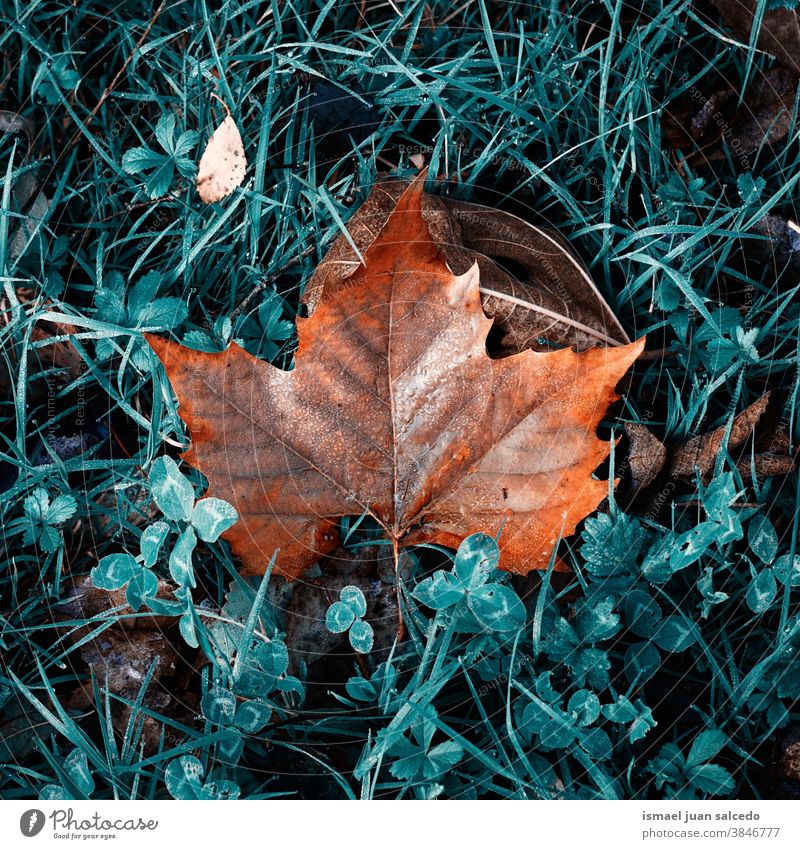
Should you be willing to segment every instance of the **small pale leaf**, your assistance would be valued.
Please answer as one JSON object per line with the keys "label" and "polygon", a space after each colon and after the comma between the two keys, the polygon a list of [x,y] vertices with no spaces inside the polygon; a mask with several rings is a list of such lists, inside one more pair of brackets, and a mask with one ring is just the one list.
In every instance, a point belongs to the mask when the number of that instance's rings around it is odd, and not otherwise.
{"label": "small pale leaf", "polygon": [[210,137],[200,161],[196,182],[199,195],[206,204],[215,203],[230,195],[244,180],[247,164],[241,136],[232,116],[228,116]]}

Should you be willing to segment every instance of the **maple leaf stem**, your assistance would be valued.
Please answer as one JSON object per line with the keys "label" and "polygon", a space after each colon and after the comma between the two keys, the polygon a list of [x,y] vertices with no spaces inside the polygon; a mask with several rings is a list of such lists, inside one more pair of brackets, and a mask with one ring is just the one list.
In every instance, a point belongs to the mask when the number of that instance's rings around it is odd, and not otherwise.
{"label": "maple leaf stem", "polygon": [[401,602],[401,584],[399,564],[399,544],[397,536],[392,535],[392,541],[394,569],[396,584],[396,592],[398,615],[397,642],[400,642],[404,637],[406,632]]}

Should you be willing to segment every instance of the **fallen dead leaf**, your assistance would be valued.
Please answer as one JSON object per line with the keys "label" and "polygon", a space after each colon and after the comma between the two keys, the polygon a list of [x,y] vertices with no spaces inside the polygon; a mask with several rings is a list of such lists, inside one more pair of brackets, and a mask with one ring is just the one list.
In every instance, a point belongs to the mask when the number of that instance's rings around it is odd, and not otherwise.
{"label": "fallen dead leaf", "polygon": [[46,745],[48,739],[52,731],[52,726],[42,717],[41,713],[22,696],[17,694],[3,705],[2,720],[0,724],[0,762],[21,764],[42,745]]}
{"label": "fallen dead leaf", "polygon": [[[800,17],[796,8],[767,8],[760,9],[762,14],[756,47],[773,55],[784,65],[796,71],[800,71]],[[739,40],[745,44],[749,44],[753,24],[759,5],[758,0],[711,0]]]}
{"label": "fallen dead leaf", "polygon": [[632,487],[634,492],[647,488],[655,479],[665,464],[667,451],[665,447],[644,425],[637,423],[627,423],[624,428],[629,440],[628,465],[630,470]]}
{"label": "fallen dead leaf", "polygon": [[[132,610],[127,603],[125,589],[109,591],[94,587],[88,576],[74,584],[69,593],[59,604],[58,612],[60,617],[75,620],[87,619],[115,610],[121,626],[127,631],[140,630],[165,630],[175,623],[173,618],[149,614],[135,617]],[[166,581],[159,580],[157,595],[159,599],[172,600],[174,587]]]}
{"label": "fallen dead leaf", "polygon": [[[623,345],[630,341],[620,323],[569,244],[555,231],[541,229],[505,211],[423,193],[420,207],[431,237],[454,273],[463,275],[476,261],[480,272],[480,291],[484,313],[495,321],[493,332],[500,344],[489,352],[504,357],[528,349],[551,350],[553,346],[570,345],[580,350],[596,345]],[[308,283],[302,297],[311,315],[325,287],[342,287],[361,263],[358,251],[363,255],[383,228],[403,191],[409,186],[404,180],[380,180],[347,225],[348,235],[340,234]]]}
{"label": "fallen dead leaf", "polygon": [[736,467],[745,482],[751,482],[754,477],[761,478],[789,474],[796,468],[796,464],[792,457],[784,455],[760,454],[753,455],[752,462],[749,457],[737,461]]}
{"label": "fallen dead leaf", "polygon": [[784,742],[785,746],[780,757],[780,767],[782,768],[784,776],[795,781],[800,781],[800,737],[796,724],[784,735]]}
{"label": "fallen dead leaf", "polygon": [[[704,478],[712,471],[726,432],[726,425],[722,425],[711,432],[694,437],[673,451],[670,473],[674,477],[694,477],[696,470]],[[728,441],[728,449],[735,448],[743,444],[750,435],[766,409],[770,393],[767,393],[736,416],[732,424]]]}
{"label": "fallen dead leaf", "polygon": [[607,494],[608,484],[592,476],[611,448],[594,434],[615,394],[614,387],[640,353],[644,342],[577,353],[568,349],[544,353],[529,351],[493,361],[485,352],[491,321],[482,313],[478,265],[454,276],[423,215],[423,174],[401,196],[384,226],[364,253],[364,264],[338,276],[338,285],[321,287],[310,319],[298,319],[299,346],[293,371],[283,371],[250,355],[235,344],[220,355],[194,351],[148,334],[147,338],[164,365],[192,435],[192,445],[184,457],[207,476],[212,493],[234,504],[241,518],[225,535],[249,575],[263,573],[275,548],[280,550],[275,572],[294,579],[337,546],[338,516],[371,514],[396,546],[431,542],[453,547],[472,532],[500,532],[501,568],[520,573],[546,567],[559,536],[570,534]]}
{"label": "fallen dead leaf", "polygon": [[792,220],[778,215],[768,214],[759,219],[753,227],[754,232],[767,237],[769,241],[748,241],[748,254],[758,261],[770,263],[774,268],[775,276],[779,277],[781,272],[788,268],[794,273],[790,277],[790,285],[795,285],[796,278],[800,273],[800,224]]}
{"label": "fallen dead leaf", "polygon": [[210,137],[200,161],[196,181],[198,192],[202,200],[209,205],[230,195],[244,180],[247,164],[241,135],[232,116],[228,115]]}
{"label": "fallen dead leaf", "polygon": [[[152,615],[133,617],[131,608],[127,606],[124,591],[110,592],[94,588],[88,576],[75,584],[71,593],[56,609],[57,620],[71,624],[70,639],[75,642],[81,641],[79,652],[101,689],[107,689],[110,694],[132,701],[137,699],[147,674],[153,672],[142,703],[152,711],[183,718],[192,711],[183,701],[192,697],[187,686],[192,667],[180,653],[186,649],[175,629],[174,619]],[[141,714],[142,736],[145,755],[157,752],[163,725],[152,716]],[[75,710],[96,709],[91,681],[87,680],[72,690],[68,700],[68,707]],[[120,737],[125,733],[131,714],[131,708],[114,700],[111,713],[114,729]],[[113,624],[89,640],[84,639],[101,623],[102,615],[117,607],[122,607],[114,616]],[[171,598],[174,587],[160,579],[158,598]],[[74,623],[92,619],[85,627],[74,629]]]}
{"label": "fallen dead leaf", "polygon": [[787,427],[782,421],[777,426],[770,428],[759,435],[757,439],[752,457],[746,451],[744,456],[737,461],[736,466],[744,481],[749,483],[754,477],[759,478],[789,474],[797,467],[793,455],[793,450]]}
{"label": "fallen dead leaf", "polygon": [[[85,366],[78,351],[69,339],[58,338],[77,333],[75,326],[69,323],[59,323],[39,320],[31,331],[29,344],[27,349],[28,371],[33,374],[48,370],[55,370],[57,381],[66,384],[78,378]],[[7,360],[0,360],[0,395],[10,389],[10,376]],[[29,382],[28,390],[32,397],[36,398],[48,392],[49,384],[42,380]],[[34,290],[27,288],[18,288],[15,294],[21,304],[30,304],[38,297]],[[7,296],[3,295],[0,299],[0,324],[5,324],[10,320],[11,310]],[[4,347],[9,361],[13,364],[18,356],[13,338],[9,338]]]}
{"label": "fallen dead leaf", "polygon": [[[704,479],[712,471],[722,443],[726,427],[722,425],[709,433],[700,435],[669,449],[642,424],[630,423],[624,426],[629,442],[627,461],[631,477],[631,491],[636,493],[647,488],[660,474],[671,454],[670,475],[674,478],[693,479],[697,470]],[[779,427],[763,433],[758,439],[753,453],[745,452],[734,464],[745,482],[751,481],[753,476],[766,477],[787,474],[794,470],[795,462],[790,453],[790,444],[785,428]],[[728,445],[729,451],[741,447],[752,433],[767,406],[769,398],[769,392],[734,418]]]}
{"label": "fallen dead leaf", "polygon": [[[469,203],[449,199],[442,201],[438,217],[446,259],[455,273],[463,273],[476,261],[481,272],[481,293],[484,312],[495,321],[503,333],[502,345],[505,353],[516,353],[524,349],[549,350],[554,346],[571,345],[580,351],[596,345],[615,346],[626,344],[630,341],[616,316],[601,295],[583,264],[575,255],[570,245],[557,232],[536,227],[509,213]],[[447,232],[443,226],[448,219],[458,223],[455,233],[469,250],[466,254],[458,251],[456,241],[443,238]],[[437,231],[429,215],[428,221],[432,232]],[[440,200],[432,196],[432,204]]]}
{"label": "fallen dead leaf", "polygon": [[774,67],[752,79],[743,101],[739,103],[739,90],[731,83],[702,97],[691,97],[666,109],[662,120],[666,137],[671,147],[687,152],[687,158],[696,165],[752,153],[766,144],[774,144],[787,136],[793,126],[794,102],[798,84],[797,74],[781,67]]}
{"label": "fallen dead leaf", "polygon": [[[7,258],[12,261],[17,260],[28,247],[33,236],[50,207],[50,200],[41,189],[35,170],[26,167],[34,157],[35,128],[30,120],[15,112],[0,109],[0,134],[13,134],[24,136],[27,144],[23,154],[18,154],[14,165],[23,171],[17,178],[13,179],[9,202],[12,215],[7,236]],[[3,161],[2,166],[4,172],[7,164]]]}

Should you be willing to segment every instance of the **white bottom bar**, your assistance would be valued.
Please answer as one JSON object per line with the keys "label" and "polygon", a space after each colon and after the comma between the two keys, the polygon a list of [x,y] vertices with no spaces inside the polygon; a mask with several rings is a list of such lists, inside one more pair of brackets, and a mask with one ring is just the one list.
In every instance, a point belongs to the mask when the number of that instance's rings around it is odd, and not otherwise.
{"label": "white bottom bar", "polygon": [[25,847],[91,843],[117,846],[182,847],[186,849],[271,847],[312,846],[321,849],[351,849],[369,842],[383,849],[410,849],[451,846],[466,849],[504,846],[524,849],[543,846],[621,849],[637,846],[733,846],[796,847],[800,844],[800,805],[786,801],[656,802],[622,801],[585,801],[373,802],[362,804],[333,801],[309,802],[286,800],[254,802],[82,802],[0,802],[0,847]]}

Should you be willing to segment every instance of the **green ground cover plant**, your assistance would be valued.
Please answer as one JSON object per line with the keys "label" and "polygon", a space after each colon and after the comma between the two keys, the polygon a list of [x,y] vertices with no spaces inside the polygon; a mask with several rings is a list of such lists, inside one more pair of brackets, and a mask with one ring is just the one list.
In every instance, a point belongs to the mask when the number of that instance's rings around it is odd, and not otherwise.
{"label": "green ground cover plant", "polygon": [[[573,2],[267,2],[7,1],[0,6],[0,337],[0,797],[5,799],[432,798],[751,798],[797,796],[800,784],[780,759],[798,735],[800,684],[800,482],[791,462],[776,473],[770,462],[796,451],[800,343],[797,79],[755,43],[733,36],[716,8],[699,0]],[[411,178],[417,153],[429,164],[428,190],[497,207],[564,234],[632,338],[648,336],[648,355],[637,362],[603,433],[618,438],[605,474],[620,485],[558,552],[571,571],[549,569],[522,579],[497,570],[497,540],[473,534],[455,551],[422,545],[404,558],[399,588],[381,567],[387,549],[363,516],[341,520],[345,555],[375,571],[338,576],[313,622],[322,657],[304,651],[297,618],[304,593],[270,577],[242,578],[222,534],[237,517],[229,504],[206,496],[202,476],[177,458],[188,437],[164,371],[141,333],[154,332],[200,350],[220,351],[233,339],[259,358],[290,368],[303,285],[381,172]],[[642,424],[669,448],[721,427],[724,435],[707,472],[673,476],[668,466],[646,487],[636,487],[625,424]],[[204,145],[226,111],[235,117],[249,162],[244,184],[219,204],[202,204],[193,182]],[[735,416],[769,392],[768,411],[736,451],[730,440]],[[677,139],[675,125],[698,126],[701,95],[721,116],[691,150]],[[777,74],[788,93],[771,113],[759,86],[777,90]],[[403,610],[404,639],[389,611],[398,597]],[[767,111],[767,126],[747,127],[747,117]],[[734,98],[717,95],[727,80],[738,81]]]}

